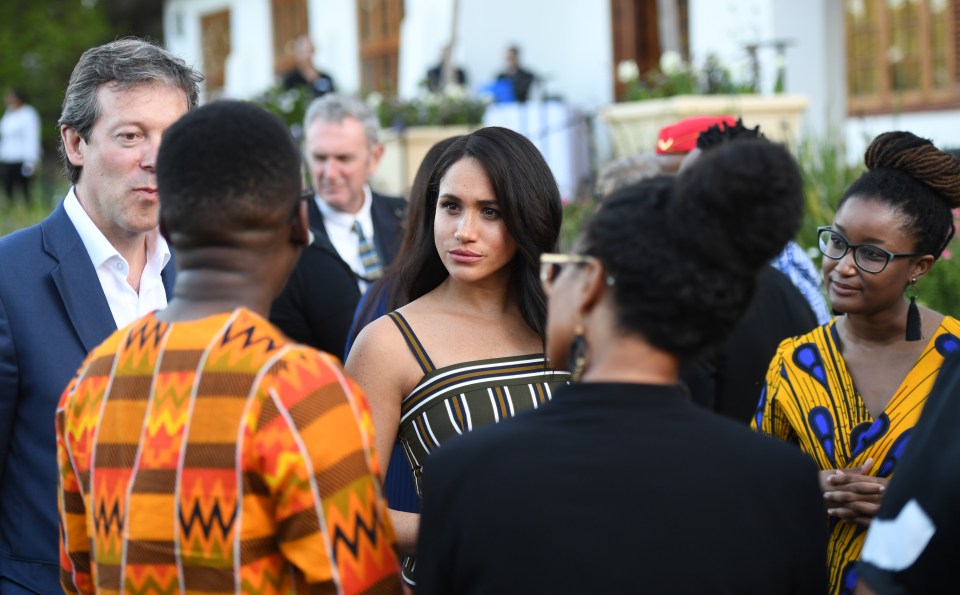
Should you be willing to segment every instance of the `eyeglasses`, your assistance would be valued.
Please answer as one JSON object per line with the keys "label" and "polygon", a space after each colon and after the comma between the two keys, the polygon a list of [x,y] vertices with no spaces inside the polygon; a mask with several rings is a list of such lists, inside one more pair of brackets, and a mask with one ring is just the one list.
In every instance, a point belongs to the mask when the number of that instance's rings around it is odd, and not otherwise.
{"label": "eyeglasses", "polygon": [[564,265],[584,265],[597,260],[593,257],[588,255],[574,254],[543,253],[540,257],[540,280],[546,286],[550,286],[557,278],[561,272]]}
{"label": "eyeglasses", "polygon": [[828,258],[835,260],[840,260],[851,250],[853,250],[854,261],[857,267],[866,272],[874,274],[882,272],[892,259],[905,257],[922,256],[922,253],[893,253],[874,245],[868,244],[852,244],[840,234],[828,227],[818,227],[819,241],[819,248],[822,254]]}

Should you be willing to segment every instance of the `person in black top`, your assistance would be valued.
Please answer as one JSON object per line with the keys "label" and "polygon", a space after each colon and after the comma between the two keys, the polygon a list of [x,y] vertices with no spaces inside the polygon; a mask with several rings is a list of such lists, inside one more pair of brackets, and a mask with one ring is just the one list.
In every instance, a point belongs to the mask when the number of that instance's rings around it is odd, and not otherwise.
{"label": "person in black top", "polygon": [[448,61],[452,60],[450,46],[446,45],[442,50],[440,60],[436,65],[428,69],[426,81],[427,89],[432,92],[436,93],[441,92],[448,83],[462,86],[467,84],[467,77],[465,72],[462,68],[451,63],[450,81],[444,81],[444,68]]}
{"label": "person in black top", "polygon": [[512,86],[514,98],[517,102],[525,103],[528,99],[530,89],[536,78],[533,73],[521,67],[519,55],[520,51],[518,46],[514,45],[507,48],[506,59],[506,67],[497,77],[498,81],[508,81]]}
{"label": "person in black top", "polygon": [[957,503],[960,499],[960,473],[956,464],[960,457],[960,398],[960,353],[945,360],[919,420],[913,431],[907,448],[888,487],[879,511],[871,524],[857,569],[860,579],[857,593],[864,595],[949,592],[956,588],[955,563],[960,557],[960,517],[956,513]]}
{"label": "person in black top", "polygon": [[294,40],[293,45],[295,60],[295,67],[283,75],[281,84],[284,89],[293,89],[305,87],[309,89],[315,98],[337,91],[333,79],[330,75],[316,68],[313,62],[313,58],[315,51],[314,45],[308,36],[304,35]]}
{"label": "person in black top", "polygon": [[[540,275],[548,297],[547,356],[554,367],[564,361],[578,383],[555,391],[552,402],[494,426],[477,429],[439,448],[425,464],[418,555],[418,595],[445,593],[689,593],[822,594],[826,588],[826,529],[815,464],[796,449],[751,433],[746,427],[691,404],[677,382],[681,362],[726,338],[747,307],[761,269],[799,229],[804,208],[800,169],[784,147],[762,140],[739,140],[711,150],[679,178],[659,176],[622,189],[606,199],[581,236],[573,254],[543,255]],[[530,397],[511,393],[513,401]]]}

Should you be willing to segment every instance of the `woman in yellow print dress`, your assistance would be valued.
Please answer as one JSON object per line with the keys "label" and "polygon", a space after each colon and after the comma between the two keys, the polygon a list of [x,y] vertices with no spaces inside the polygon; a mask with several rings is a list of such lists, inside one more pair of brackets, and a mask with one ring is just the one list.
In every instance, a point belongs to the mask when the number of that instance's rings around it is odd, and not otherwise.
{"label": "woman in yellow print dress", "polygon": [[832,307],[841,316],[805,335],[785,340],[772,361],[752,426],[762,432],[795,443],[819,464],[830,531],[827,558],[831,594],[852,593],[856,582],[856,567],[868,523],[878,509],[887,481],[892,475],[945,356],[960,349],[960,321],[915,304],[920,283],[954,235],[951,210],[960,206],[960,166],[955,158],[909,132],[887,132],[877,137],[865,151],[867,171],[844,193],[831,226],[820,228],[819,246],[823,256],[823,276]]}

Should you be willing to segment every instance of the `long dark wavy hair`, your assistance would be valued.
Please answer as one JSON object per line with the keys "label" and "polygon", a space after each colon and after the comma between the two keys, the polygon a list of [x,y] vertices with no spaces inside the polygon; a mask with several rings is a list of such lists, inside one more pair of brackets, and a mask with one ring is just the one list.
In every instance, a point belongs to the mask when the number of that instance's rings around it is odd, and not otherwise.
{"label": "long dark wavy hair", "polygon": [[539,279],[539,255],[556,249],[562,220],[562,208],[558,187],[551,171],[537,148],[523,135],[502,127],[486,127],[455,140],[442,154],[428,181],[425,205],[421,218],[409,230],[411,251],[399,266],[398,282],[409,301],[413,301],[439,286],[449,276],[435,247],[434,224],[440,182],[454,163],[468,156],[480,163],[488,177],[499,204],[505,226],[517,245],[517,251],[511,264],[510,287],[515,293],[522,316],[527,325],[543,339],[545,335],[546,301]]}
{"label": "long dark wavy hair", "polygon": [[415,175],[408,199],[408,207],[404,224],[405,233],[400,247],[392,263],[384,269],[383,276],[368,288],[357,312],[347,342],[347,353],[360,331],[368,324],[383,314],[404,306],[410,301],[403,286],[397,281],[401,265],[415,249],[414,238],[416,234],[410,232],[422,221],[427,199],[427,189],[430,176],[440,157],[447,148],[461,136],[454,136],[437,142],[427,151]]}

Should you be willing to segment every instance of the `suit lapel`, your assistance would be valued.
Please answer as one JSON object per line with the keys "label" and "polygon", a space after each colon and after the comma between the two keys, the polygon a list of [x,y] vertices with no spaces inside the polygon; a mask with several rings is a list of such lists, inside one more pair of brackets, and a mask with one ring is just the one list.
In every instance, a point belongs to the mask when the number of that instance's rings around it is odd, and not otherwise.
{"label": "suit lapel", "polygon": [[45,251],[58,263],[51,271],[51,277],[70,320],[85,349],[89,351],[97,346],[117,328],[99,281],[96,271],[80,238],[62,204],[41,225],[42,239]]}
{"label": "suit lapel", "polygon": [[315,236],[320,236],[329,239],[325,227],[323,216],[317,204],[318,196],[314,194],[313,198],[308,201],[308,218],[310,227],[314,232]]}
{"label": "suit lapel", "polygon": [[175,263],[173,254],[171,253],[170,259],[161,272],[161,276],[165,291],[168,303],[173,297],[173,291],[176,275]]}

